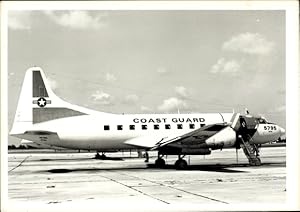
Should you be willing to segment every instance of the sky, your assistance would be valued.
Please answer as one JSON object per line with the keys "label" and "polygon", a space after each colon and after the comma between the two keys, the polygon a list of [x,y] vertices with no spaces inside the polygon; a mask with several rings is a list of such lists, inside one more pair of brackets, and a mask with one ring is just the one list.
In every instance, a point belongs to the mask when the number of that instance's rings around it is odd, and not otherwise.
{"label": "sky", "polygon": [[[104,112],[121,113],[175,113],[230,112],[234,111],[244,113],[245,107],[254,115],[261,115],[285,128],[286,120],[285,114],[286,110],[285,27],[285,11],[255,10],[249,11],[223,10],[165,11],[112,10],[100,11],[74,10],[50,11],[43,10],[39,11],[8,11],[8,127],[11,128],[25,71],[30,67],[37,66],[42,68],[50,82],[52,88],[57,95],[68,102]],[[9,136],[9,144],[18,144],[19,140]]]}

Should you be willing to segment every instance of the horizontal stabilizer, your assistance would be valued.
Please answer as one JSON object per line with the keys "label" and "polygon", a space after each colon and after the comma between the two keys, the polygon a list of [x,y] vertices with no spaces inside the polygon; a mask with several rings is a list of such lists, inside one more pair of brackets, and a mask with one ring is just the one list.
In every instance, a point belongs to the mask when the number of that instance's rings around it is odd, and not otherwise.
{"label": "horizontal stabilizer", "polygon": [[59,142],[60,140],[56,132],[47,131],[34,130],[30,131],[26,131],[22,136],[25,140],[28,140],[39,143],[45,143],[45,142],[50,145],[51,145],[52,142],[54,144]]}
{"label": "horizontal stabilizer", "polygon": [[40,149],[51,149],[60,150],[64,150],[65,148],[55,146],[51,145],[48,145],[43,143],[39,143],[23,139],[22,138],[21,144],[24,145],[35,148]]}

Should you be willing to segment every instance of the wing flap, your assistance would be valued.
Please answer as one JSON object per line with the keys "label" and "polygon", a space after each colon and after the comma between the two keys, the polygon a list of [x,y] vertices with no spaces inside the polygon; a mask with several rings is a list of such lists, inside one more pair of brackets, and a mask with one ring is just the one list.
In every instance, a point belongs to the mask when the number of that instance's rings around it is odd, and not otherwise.
{"label": "wing flap", "polygon": [[151,149],[152,150],[157,150],[167,145],[181,147],[193,145],[193,146],[198,145],[203,145],[206,141],[208,139],[225,128],[228,127],[228,124],[215,124],[211,125],[208,125],[185,134],[171,138],[166,138],[156,143]]}

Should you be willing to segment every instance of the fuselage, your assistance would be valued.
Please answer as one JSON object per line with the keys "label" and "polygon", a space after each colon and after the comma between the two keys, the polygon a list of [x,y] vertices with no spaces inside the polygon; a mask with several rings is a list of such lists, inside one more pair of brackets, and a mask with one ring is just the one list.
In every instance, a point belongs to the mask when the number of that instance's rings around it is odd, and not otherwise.
{"label": "fuselage", "polygon": [[[44,140],[42,135],[22,134],[18,135],[18,137],[40,143],[61,147],[75,149],[102,150],[112,150],[131,149],[134,147],[125,142],[134,138],[145,138],[140,140],[146,142],[149,137],[154,143],[148,145],[155,145],[157,139],[168,137],[180,136],[207,125],[222,123],[228,123],[232,117],[233,113],[210,113],[188,114],[128,114],[124,115],[112,114],[101,114],[97,115],[84,115],[51,120],[33,125],[29,131],[48,132],[56,132],[59,137],[45,138]],[[258,129],[253,136],[254,143],[263,143],[272,141],[277,139],[281,129],[272,128],[269,132],[263,127],[269,124],[257,124]],[[236,144],[234,142],[226,143],[225,148],[232,147]],[[142,142],[140,146],[146,146]]]}
{"label": "fuselage", "polygon": [[[228,122],[233,114],[230,113],[181,114],[128,114],[124,115],[112,114],[104,114],[102,113],[98,115],[86,115],[57,119],[32,125],[32,131],[44,131],[57,132],[59,139],[57,140],[48,140],[43,142],[51,145],[77,149],[92,149],[96,150],[115,149],[129,149],[133,147],[125,143],[127,140],[138,137],[150,137],[154,138],[167,136],[184,134],[209,124]],[[24,139],[32,140],[36,142],[41,142],[40,136],[28,135],[24,134],[18,136]]]}

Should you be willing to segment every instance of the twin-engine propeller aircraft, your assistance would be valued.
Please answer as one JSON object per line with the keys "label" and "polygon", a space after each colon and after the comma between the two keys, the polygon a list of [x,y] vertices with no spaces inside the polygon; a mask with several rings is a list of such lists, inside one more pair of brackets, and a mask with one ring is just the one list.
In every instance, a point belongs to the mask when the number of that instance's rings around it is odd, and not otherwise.
{"label": "twin-engine propeller aircraft", "polygon": [[183,159],[185,155],[208,155],[213,150],[225,148],[238,148],[242,147],[251,165],[261,165],[258,150],[259,145],[276,140],[286,131],[277,125],[269,122],[264,118],[236,113],[210,113],[188,114],[114,114],[95,111],[68,103],[57,97],[51,89],[41,68],[33,67],[27,70],[23,84],[13,125],[10,135],[42,145],[74,149],[94,150],[100,152],[116,151],[130,149],[143,149],[147,151],[153,150],[158,151],[158,157],[155,163],[158,167],[165,166],[164,155],[178,155],[178,159],[175,164],[175,168],[182,169],[187,168],[187,162]]}

